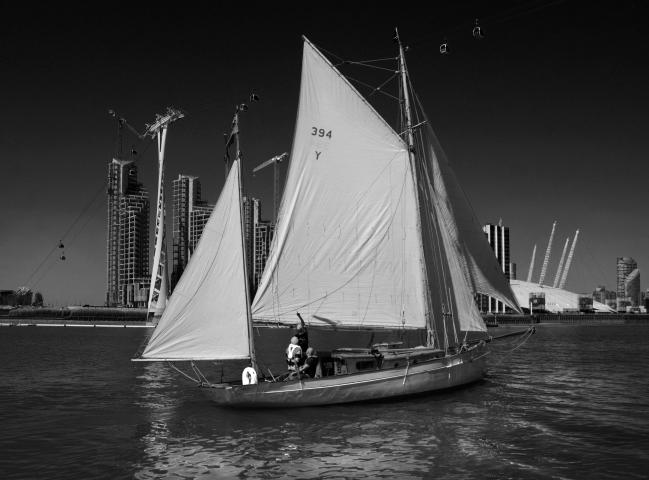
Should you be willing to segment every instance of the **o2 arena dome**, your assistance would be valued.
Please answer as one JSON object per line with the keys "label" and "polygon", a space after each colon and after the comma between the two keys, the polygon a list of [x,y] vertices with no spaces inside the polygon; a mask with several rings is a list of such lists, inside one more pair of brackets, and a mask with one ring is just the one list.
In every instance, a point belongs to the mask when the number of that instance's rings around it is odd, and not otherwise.
{"label": "o2 arena dome", "polygon": [[[580,307],[580,295],[573,292],[536,283],[519,280],[511,280],[510,284],[513,291],[520,306],[524,308],[529,308],[531,293],[538,298],[543,296],[537,294],[544,294],[545,300],[545,307],[539,306],[539,310],[543,310],[553,313],[560,313],[565,311],[572,312],[579,311]],[[592,300],[592,311],[599,313],[615,313],[615,310],[604,304]]]}

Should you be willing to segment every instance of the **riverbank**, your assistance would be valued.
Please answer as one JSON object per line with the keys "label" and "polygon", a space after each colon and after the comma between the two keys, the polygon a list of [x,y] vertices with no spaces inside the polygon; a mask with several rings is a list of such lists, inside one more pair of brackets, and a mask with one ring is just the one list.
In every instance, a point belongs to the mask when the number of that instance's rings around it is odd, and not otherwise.
{"label": "riverbank", "polygon": [[119,308],[95,307],[82,307],[72,306],[59,308],[41,307],[24,307],[5,310],[0,310],[0,326],[52,326],[109,327],[153,327],[152,323],[147,321],[147,309]]}
{"label": "riverbank", "polygon": [[[72,306],[59,308],[37,307],[24,307],[7,310],[0,310],[0,326],[39,326],[88,327],[154,327],[152,323],[147,321],[147,309],[95,307],[82,307]],[[649,314],[625,314],[540,314],[526,315],[508,314],[483,316],[488,327],[516,325],[564,324],[571,325],[600,325],[649,324]]]}
{"label": "riverbank", "polygon": [[604,325],[645,324],[649,325],[649,314],[617,314],[599,313],[597,314],[544,314],[522,315],[509,314],[484,316],[485,322],[489,327],[507,325],[558,324],[575,325]]}

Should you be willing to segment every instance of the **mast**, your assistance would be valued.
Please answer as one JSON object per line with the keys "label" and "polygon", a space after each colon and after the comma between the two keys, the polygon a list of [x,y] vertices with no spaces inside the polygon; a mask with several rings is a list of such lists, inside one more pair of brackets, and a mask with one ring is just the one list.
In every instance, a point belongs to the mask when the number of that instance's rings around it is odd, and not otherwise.
{"label": "mast", "polygon": [[251,367],[258,371],[253,337],[254,333],[252,321],[250,293],[249,288],[249,278],[247,268],[247,257],[245,235],[244,215],[243,204],[243,189],[241,161],[241,154],[239,142],[239,137],[238,118],[239,112],[247,110],[247,105],[242,103],[236,106],[232,123],[233,127],[230,139],[226,146],[226,158],[228,158],[227,149],[234,140],[236,151],[235,161],[239,161],[238,177],[239,199],[239,217],[241,229],[241,238],[243,255],[242,256],[244,276],[246,307],[246,311],[248,330],[248,340],[250,355]]}
{"label": "mast", "polygon": [[[407,141],[410,160],[414,167],[414,137],[412,125],[412,116],[407,79],[407,70],[405,60],[404,49],[398,33],[398,29],[395,29],[396,35],[395,37],[399,47],[399,69],[404,97],[404,102],[403,102],[406,125]],[[413,167],[413,172],[415,171]]]}
{"label": "mast", "polygon": [[[407,75],[407,69],[405,59],[405,50],[401,42],[397,28],[395,28],[395,39],[398,45],[399,51],[399,72],[404,98],[403,105],[403,109],[405,117],[407,139],[408,155],[413,175],[413,181],[416,193],[415,197],[417,204],[417,211],[421,212],[417,174],[415,162],[415,155],[413,126]],[[424,291],[426,295],[426,301],[428,308],[426,323],[427,325],[427,346],[433,346],[435,334],[432,324],[431,315],[432,308],[430,304],[430,292],[429,288],[425,262],[423,262],[422,266],[424,282]],[[417,221],[417,228],[421,233],[421,221],[418,214]],[[422,237],[420,232],[419,239],[420,248],[423,253]]]}

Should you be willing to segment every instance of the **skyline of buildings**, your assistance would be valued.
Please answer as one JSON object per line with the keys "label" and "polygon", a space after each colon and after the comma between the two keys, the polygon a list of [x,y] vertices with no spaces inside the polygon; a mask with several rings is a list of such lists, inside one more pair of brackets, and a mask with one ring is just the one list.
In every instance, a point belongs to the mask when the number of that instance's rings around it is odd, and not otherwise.
{"label": "skyline of buildings", "polygon": [[[107,281],[106,306],[146,307],[150,287],[149,262],[150,203],[147,190],[138,180],[138,171],[134,161],[113,159],[108,166],[107,213]],[[202,198],[199,177],[180,173],[172,182],[173,215],[172,219],[173,251],[169,278],[172,292],[200,239],[201,235],[214,207]],[[250,293],[254,295],[261,279],[271,246],[275,228],[274,223],[261,219],[261,200],[245,193],[243,199],[243,232],[245,241]],[[637,307],[645,302],[645,295],[641,300],[640,273],[634,259],[630,257],[617,257],[617,291],[613,292],[600,285],[589,295],[592,299],[624,312],[627,307]],[[496,225],[489,223],[482,227],[486,238],[505,277],[509,280],[516,280],[516,263],[510,260],[510,229],[500,223]],[[500,300],[477,294],[476,299],[482,313],[503,313],[508,310]]]}
{"label": "skyline of buildings", "polygon": [[[214,207],[201,197],[201,184],[198,176],[180,174],[172,183],[173,195],[173,265],[171,271],[171,289],[172,293],[201,237],[204,228]],[[268,255],[274,232],[274,223],[261,219],[261,201],[257,198],[243,194],[243,231],[246,248],[246,255],[250,294],[254,295],[262,275]]]}

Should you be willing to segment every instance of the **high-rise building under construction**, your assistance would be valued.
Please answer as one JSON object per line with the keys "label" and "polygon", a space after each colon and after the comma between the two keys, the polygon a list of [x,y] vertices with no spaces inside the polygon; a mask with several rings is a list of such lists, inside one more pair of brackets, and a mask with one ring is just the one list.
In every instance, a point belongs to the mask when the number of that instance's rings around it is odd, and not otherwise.
{"label": "high-rise building under construction", "polygon": [[201,236],[203,229],[209,218],[213,207],[201,198],[201,185],[198,177],[183,174],[179,174],[178,178],[172,181],[173,201],[173,261],[171,279],[171,288],[172,292],[183,272]]}
{"label": "high-rise building under construction", "polygon": [[108,165],[107,214],[107,285],[106,306],[145,307],[147,302],[149,287],[149,199],[147,190],[138,182],[137,167],[133,161],[113,159]]}
{"label": "high-rise building under construction", "polygon": [[618,310],[622,310],[626,305],[631,306],[638,306],[640,298],[640,274],[637,266],[637,262],[631,257],[617,257],[617,290]]}

